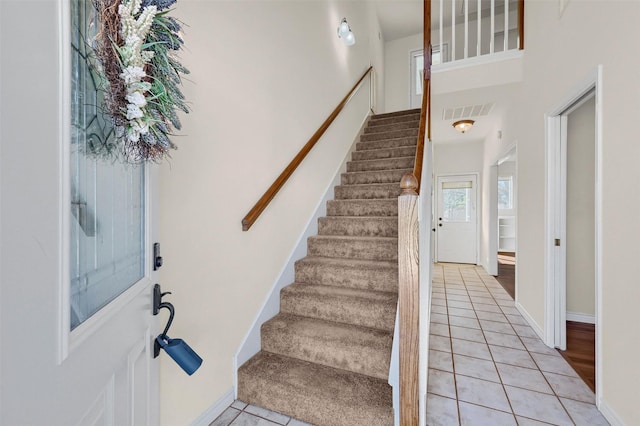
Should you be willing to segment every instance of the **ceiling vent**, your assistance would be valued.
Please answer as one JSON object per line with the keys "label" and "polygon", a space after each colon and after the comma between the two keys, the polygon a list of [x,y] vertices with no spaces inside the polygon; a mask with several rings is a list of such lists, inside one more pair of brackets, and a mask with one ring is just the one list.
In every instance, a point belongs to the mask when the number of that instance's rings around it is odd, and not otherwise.
{"label": "ceiling vent", "polygon": [[447,108],[443,109],[443,120],[451,120],[466,119],[476,117],[485,116],[489,114],[494,104],[492,103],[486,103],[488,104],[473,105],[457,107]]}

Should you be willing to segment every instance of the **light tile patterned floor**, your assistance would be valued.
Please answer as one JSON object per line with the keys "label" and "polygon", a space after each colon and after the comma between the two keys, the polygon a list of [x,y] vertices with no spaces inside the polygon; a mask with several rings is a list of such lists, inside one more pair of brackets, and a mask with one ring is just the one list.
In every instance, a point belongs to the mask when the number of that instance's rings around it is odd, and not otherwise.
{"label": "light tile patterned floor", "polygon": [[256,406],[247,404],[237,399],[231,406],[224,411],[210,426],[304,426],[311,426],[311,425],[289,417],[285,415]]}
{"label": "light tile patterned floor", "polygon": [[505,425],[609,425],[594,405],[595,395],[556,351],[544,345],[517,310],[512,299],[496,280],[480,267],[438,263],[434,268],[433,280],[427,411],[427,426],[470,425],[500,426]]}

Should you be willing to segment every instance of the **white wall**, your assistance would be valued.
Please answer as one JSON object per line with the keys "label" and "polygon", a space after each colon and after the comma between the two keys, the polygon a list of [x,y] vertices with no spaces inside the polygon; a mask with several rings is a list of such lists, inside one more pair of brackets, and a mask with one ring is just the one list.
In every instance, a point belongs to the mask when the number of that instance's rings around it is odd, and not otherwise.
{"label": "white wall", "polygon": [[384,48],[385,55],[384,59],[385,79],[385,112],[390,112],[410,109],[410,52],[414,50],[421,49],[423,45],[423,41],[422,32],[415,35],[391,41],[385,43]]}
{"label": "white wall", "polygon": [[[161,239],[165,264],[162,270],[162,288],[171,291],[176,313],[173,335],[185,338],[204,359],[201,369],[189,378],[168,361],[163,361],[161,371],[161,405],[163,425],[189,424],[233,386],[233,356],[294,247],[297,240],[342,161],[369,110],[368,84],[364,86],[248,233],[240,230],[243,217],[368,67],[370,63],[381,64],[382,42],[378,37],[377,21],[366,2],[229,1],[219,2],[181,0],[176,12],[187,25],[183,31],[187,50],[182,56],[184,63],[192,72],[184,87],[193,112],[183,118],[184,136],[175,139],[180,148],[162,169]],[[346,16],[358,42],[347,48],[335,33],[341,18]]]}
{"label": "white wall", "polygon": [[[636,285],[640,271],[636,253],[640,228],[636,213],[640,207],[640,168],[638,162],[640,147],[635,141],[637,113],[640,109],[640,85],[636,73],[640,66],[640,57],[628,53],[637,50],[640,29],[635,22],[640,13],[640,3],[623,1],[570,1],[563,15],[559,16],[558,2],[530,1],[526,4],[525,31],[524,81],[518,107],[511,110],[505,134],[518,142],[518,178],[519,184],[518,219],[518,260],[517,279],[520,304],[544,330],[545,291],[544,233],[545,177],[545,135],[544,114],[559,104],[574,86],[602,63],[603,68],[602,157],[603,200],[602,213],[602,275],[603,279],[602,312],[602,379],[599,384],[604,412],[613,413],[625,424],[634,424],[640,416],[636,390],[640,379],[640,369],[636,366],[640,351],[640,329],[628,326],[636,322],[635,314],[640,296],[640,286]],[[595,22],[600,30],[593,31]]]}
{"label": "white wall", "polygon": [[569,115],[567,127],[567,237],[566,251],[567,261],[566,269],[567,291],[567,312],[591,315],[595,315],[595,151],[595,96]]}
{"label": "white wall", "polygon": [[474,141],[470,142],[466,142],[434,144],[434,172],[435,176],[447,174],[482,173],[484,152],[484,143],[481,141]]}

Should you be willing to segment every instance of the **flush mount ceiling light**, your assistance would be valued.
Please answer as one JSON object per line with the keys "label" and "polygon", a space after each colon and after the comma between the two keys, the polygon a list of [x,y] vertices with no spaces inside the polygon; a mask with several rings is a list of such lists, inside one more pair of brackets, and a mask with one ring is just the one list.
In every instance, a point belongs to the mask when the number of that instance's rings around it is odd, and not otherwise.
{"label": "flush mount ceiling light", "polygon": [[467,119],[465,120],[461,120],[454,122],[452,126],[457,130],[462,133],[464,133],[470,129],[473,125],[476,122],[473,120]]}
{"label": "flush mount ceiling light", "polygon": [[355,44],[355,37],[346,19],[347,18],[343,18],[338,27],[337,32],[339,38],[343,39],[346,46],[351,46]]}

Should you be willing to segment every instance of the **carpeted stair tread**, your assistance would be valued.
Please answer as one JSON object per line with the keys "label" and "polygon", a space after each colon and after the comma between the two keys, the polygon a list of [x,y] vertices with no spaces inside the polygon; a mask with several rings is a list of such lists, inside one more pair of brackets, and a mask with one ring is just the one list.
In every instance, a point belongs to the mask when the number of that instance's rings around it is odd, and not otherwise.
{"label": "carpeted stair tread", "polygon": [[403,157],[415,156],[416,150],[416,146],[407,146],[403,147],[385,148],[380,149],[364,150],[357,150],[352,153],[352,161],[356,161],[378,159],[383,159]]}
{"label": "carpeted stair tread", "polygon": [[386,113],[377,114],[372,117],[374,119],[379,119],[393,117],[404,116],[411,115],[420,114],[420,108],[416,108],[414,109],[397,111]]}
{"label": "carpeted stair tread", "polygon": [[281,289],[281,312],[353,325],[389,331],[393,331],[396,312],[397,294],[389,292],[382,292],[349,288],[306,283],[295,283]]}
{"label": "carpeted stair tread", "polygon": [[262,338],[262,350],[352,372],[382,379],[388,378],[393,333],[385,331],[333,322],[309,317],[280,313],[270,320],[263,324],[261,332]]}
{"label": "carpeted stair tread", "polygon": [[414,129],[419,127],[419,116],[417,121],[402,121],[389,123],[385,124],[371,125],[366,127],[364,133],[366,134],[373,133],[386,132],[395,130],[410,129]]}
{"label": "carpeted stair tread", "polygon": [[397,238],[389,237],[370,237],[348,236],[322,235],[317,235],[308,238],[307,251],[309,255],[313,256],[345,258],[375,260],[392,261],[397,260]]}
{"label": "carpeted stair tread", "polygon": [[377,126],[386,125],[394,123],[399,123],[409,121],[415,122],[419,122],[420,117],[420,113],[409,114],[401,115],[393,117],[381,118],[376,118],[380,116],[374,116],[369,120],[368,126],[376,127]]}
{"label": "carpeted stair tread", "polygon": [[414,166],[415,158],[414,156],[410,156],[406,157],[402,157],[386,159],[365,160],[359,161],[351,161],[347,162],[347,172],[363,171],[384,170],[406,168]]}
{"label": "carpeted stair tread", "polygon": [[357,200],[350,199],[352,200],[329,200],[327,203],[327,216],[397,216],[398,212],[398,203],[396,199],[374,200],[363,199]]}
{"label": "carpeted stair tread", "polygon": [[409,146],[416,146],[417,137],[404,137],[400,138],[394,138],[372,141],[356,142],[356,151],[377,149]]}
{"label": "carpeted stair tread", "polygon": [[386,381],[266,352],[260,352],[241,367],[238,371],[238,398],[248,403],[272,409],[318,426],[393,426],[392,391]]}
{"label": "carpeted stair tread", "polygon": [[397,217],[381,216],[326,216],[318,219],[318,235],[325,235],[362,236],[369,237],[398,237],[398,221]]}
{"label": "carpeted stair tread", "polygon": [[404,129],[373,133],[366,133],[361,135],[360,140],[363,141],[374,141],[379,140],[399,138],[406,137],[417,137],[418,133],[418,128],[413,129]]}
{"label": "carpeted stair tread", "polygon": [[353,172],[343,173],[341,176],[341,185],[374,183],[394,183],[398,184],[404,174],[414,171],[410,168],[404,168],[402,169],[396,169],[380,171],[373,171]]}
{"label": "carpeted stair tread", "polygon": [[392,198],[397,199],[401,192],[401,189],[399,183],[371,183],[367,184],[347,185],[339,185],[334,188],[334,195],[335,199],[379,199]]}
{"label": "carpeted stair tread", "polygon": [[344,287],[365,290],[384,291],[398,293],[398,267],[397,262],[391,262],[351,259],[329,258],[308,256],[295,262],[295,275],[297,283],[313,283],[322,285]]}

